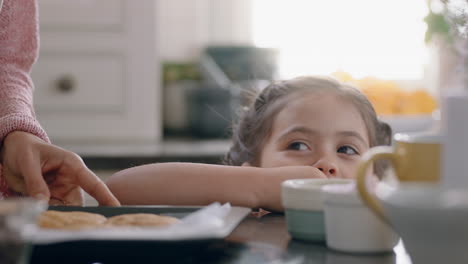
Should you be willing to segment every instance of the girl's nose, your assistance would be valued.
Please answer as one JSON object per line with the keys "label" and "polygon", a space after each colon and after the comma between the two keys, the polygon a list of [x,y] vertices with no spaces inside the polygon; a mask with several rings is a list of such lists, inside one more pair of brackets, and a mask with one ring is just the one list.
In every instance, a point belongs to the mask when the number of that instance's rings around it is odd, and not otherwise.
{"label": "girl's nose", "polygon": [[315,167],[321,171],[329,178],[334,178],[338,177],[338,167],[331,161],[324,159],[319,159],[313,166]]}

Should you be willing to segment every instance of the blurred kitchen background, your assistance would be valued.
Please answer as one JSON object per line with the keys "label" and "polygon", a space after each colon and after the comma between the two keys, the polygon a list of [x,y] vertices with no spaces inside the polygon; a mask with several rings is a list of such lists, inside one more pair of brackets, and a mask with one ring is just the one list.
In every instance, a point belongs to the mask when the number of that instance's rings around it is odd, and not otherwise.
{"label": "blurred kitchen background", "polygon": [[[219,163],[229,147],[230,128],[239,108],[247,103],[249,96],[266,85],[269,81],[309,74],[332,74],[339,79],[353,83],[368,95],[382,118],[389,120],[396,131],[429,129],[436,124],[439,92],[454,86],[466,84],[466,42],[462,49],[454,36],[466,34],[466,15],[468,7],[466,0],[445,1],[433,0],[326,0],[72,0],[39,0],[41,42],[40,57],[33,70],[33,79],[35,83],[35,107],[39,119],[54,143],[81,155],[90,168],[96,170],[115,170],[150,162],[171,161],[185,161]],[[465,20],[455,28],[451,23],[454,18]]]}

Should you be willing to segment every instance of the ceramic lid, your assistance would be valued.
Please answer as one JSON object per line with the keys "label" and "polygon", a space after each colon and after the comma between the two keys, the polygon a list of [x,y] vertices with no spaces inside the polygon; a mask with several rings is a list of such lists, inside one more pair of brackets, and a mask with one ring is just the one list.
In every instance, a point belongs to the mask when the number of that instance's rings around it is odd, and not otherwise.
{"label": "ceramic lid", "polygon": [[326,185],[333,184],[347,184],[353,181],[348,179],[294,179],[282,182],[282,203],[285,208],[303,210],[313,210],[315,211],[323,209],[321,197],[321,188]]}

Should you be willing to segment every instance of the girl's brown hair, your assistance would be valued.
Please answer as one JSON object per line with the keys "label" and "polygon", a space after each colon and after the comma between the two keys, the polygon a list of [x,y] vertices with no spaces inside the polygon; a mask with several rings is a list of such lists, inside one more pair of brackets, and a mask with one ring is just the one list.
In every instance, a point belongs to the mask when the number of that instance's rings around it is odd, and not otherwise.
{"label": "girl's brown hair", "polygon": [[[376,113],[372,105],[363,93],[356,88],[350,85],[342,83],[332,78],[327,77],[305,76],[289,80],[276,82],[271,84],[261,91],[254,99],[249,107],[243,108],[238,121],[233,127],[232,134],[233,143],[229,151],[225,156],[224,163],[230,165],[239,166],[246,162],[254,166],[258,164],[262,148],[268,138],[269,138],[274,118],[279,111],[285,106],[289,95],[299,92],[320,92],[333,93],[342,98],[348,100],[355,105],[365,123],[369,137],[370,147],[381,145],[389,145],[391,142],[391,129],[389,125],[378,120]],[[384,163],[376,163],[374,168],[377,175],[381,176],[385,168]]]}

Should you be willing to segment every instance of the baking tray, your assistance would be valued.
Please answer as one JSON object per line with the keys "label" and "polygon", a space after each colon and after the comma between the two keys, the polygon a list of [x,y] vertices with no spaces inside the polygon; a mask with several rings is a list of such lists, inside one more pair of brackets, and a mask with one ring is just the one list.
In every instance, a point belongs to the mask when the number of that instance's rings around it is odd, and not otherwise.
{"label": "baking tray", "polygon": [[179,240],[195,240],[217,238],[222,238],[226,236],[241,222],[243,218],[249,214],[250,209],[243,207],[233,207],[228,204],[222,205],[216,203],[205,207],[177,206],[133,206],[111,207],[80,207],[50,206],[48,210],[67,211],[82,211],[101,214],[107,217],[123,214],[134,213],[150,213],[171,216],[178,218],[182,218],[200,209],[204,209],[201,219],[199,213],[196,219],[189,222],[185,222],[178,225],[166,227],[144,227],[140,228],[130,227],[120,227],[100,229],[64,230],[39,229],[33,234],[32,241],[36,244],[43,244],[76,240],[162,240],[166,241]]}
{"label": "baking tray", "polygon": [[203,206],[166,206],[164,205],[160,206],[144,205],[142,206],[118,206],[114,207],[98,206],[49,206],[47,210],[54,210],[67,212],[72,211],[79,211],[102,214],[107,217],[110,217],[122,214],[135,213],[149,213],[166,215],[181,218],[185,216],[198,210],[203,208]]}
{"label": "baking tray", "polygon": [[[207,257],[216,259],[226,257],[220,247],[224,247],[231,242],[222,241],[224,237],[230,234],[233,230],[250,212],[250,208],[232,207],[229,213],[225,218],[225,224],[224,231],[216,234],[175,239],[171,240],[149,239],[83,239],[43,244],[33,244],[31,263],[65,263],[92,263],[96,262],[109,263],[132,263],[136,260],[151,260],[159,262],[161,260],[177,260],[192,263],[193,258],[201,260]],[[69,211],[82,211],[101,214],[107,217],[129,213],[151,213],[171,216],[181,218],[202,208],[198,206],[137,206],[101,207],[49,206],[48,210]]]}

